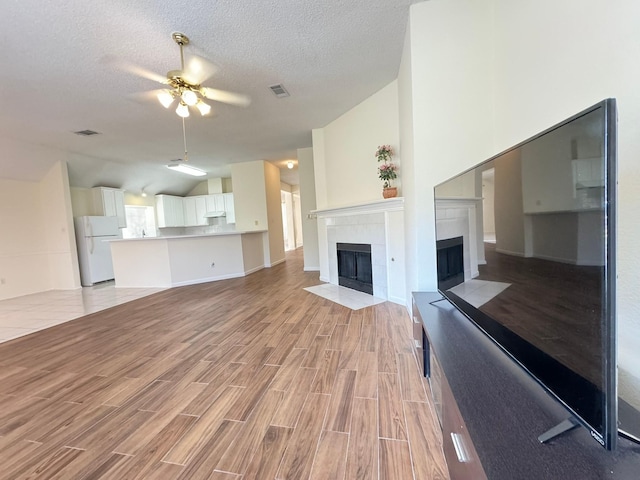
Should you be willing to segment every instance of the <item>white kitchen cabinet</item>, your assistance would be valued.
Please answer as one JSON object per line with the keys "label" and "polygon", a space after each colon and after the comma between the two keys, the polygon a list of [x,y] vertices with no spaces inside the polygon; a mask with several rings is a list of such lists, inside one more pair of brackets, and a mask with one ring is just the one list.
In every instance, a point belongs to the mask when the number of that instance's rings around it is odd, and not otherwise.
{"label": "white kitchen cabinet", "polygon": [[119,228],[126,228],[126,215],[124,205],[124,191],[118,189],[106,187],[96,187],[92,189],[94,202],[94,214],[100,216],[108,216],[117,217]]}
{"label": "white kitchen cabinet", "polygon": [[225,206],[223,194],[210,194],[206,196],[206,208],[208,212],[218,212],[225,211]]}
{"label": "white kitchen cabinet", "polygon": [[184,217],[184,226],[196,226],[207,225],[205,214],[207,210],[206,199],[204,195],[198,196],[183,197]]}
{"label": "white kitchen cabinet", "polygon": [[223,193],[224,203],[224,210],[226,213],[226,223],[235,223],[235,213],[234,200],[233,193]]}
{"label": "white kitchen cabinet", "polygon": [[170,227],[181,227],[185,225],[183,201],[183,197],[168,195],[155,195],[156,203],[157,224],[159,228]]}

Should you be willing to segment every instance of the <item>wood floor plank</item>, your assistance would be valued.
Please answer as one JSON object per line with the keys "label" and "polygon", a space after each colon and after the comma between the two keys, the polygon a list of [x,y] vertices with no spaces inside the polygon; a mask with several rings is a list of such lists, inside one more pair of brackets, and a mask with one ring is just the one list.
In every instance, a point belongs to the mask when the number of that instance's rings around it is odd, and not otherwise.
{"label": "wood floor plank", "polygon": [[426,394],[419,374],[419,370],[413,353],[401,353],[397,355],[399,376],[401,389],[401,393],[403,400],[407,401],[422,402],[426,402],[427,400]]}
{"label": "wood floor plank", "polygon": [[130,456],[131,461],[121,468],[121,478],[134,479],[145,479],[148,474],[154,470],[156,466],[194,424],[198,419],[197,417],[184,415],[178,415],[169,422],[162,431],[161,431],[146,444],[142,448],[138,449],[138,453],[134,456]]}
{"label": "wood floor plank", "polygon": [[308,350],[301,348],[294,348],[283,362],[273,380],[270,386],[271,389],[286,391],[290,389],[292,382],[294,382],[295,377],[298,373],[298,370],[307,355]]}
{"label": "wood floor plank", "polygon": [[237,437],[227,450],[219,462],[216,466],[216,470],[239,474],[243,474],[252,459],[255,452],[265,435],[273,417],[279,406],[282,401],[284,391],[270,390],[265,393],[264,398],[252,413],[243,426]]}
{"label": "wood floor plank", "polygon": [[184,468],[179,476],[180,480],[208,480],[212,474],[215,467],[238,434],[242,427],[242,423],[233,421],[223,420],[211,434],[207,440]]}
{"label": "wood floor plank", "polygon": [[300,479],[307,478],[310,474],[314,459],[313,453],[316,449],[329,400],[329,395],[311,393],[308,397],[293,434],[289,442],[276,476],[277,480],[288,479]]}
{"label": "wood floor plank", "polygon": [[281,405],[271,421],[273,425],[295,428],[300,413],[311,390],[312,385],[317,374],[317,369],[300,368],[291,389],[285,393]]}
{"label": "wood floor plank", "polygon": [[80,456],[85,454],[84,450],[62,447],[43,460],[34,470],[23,477],[26,480],[37,479],[35,478],[46,480],[55,478],[61,471]]}
{"label": "wood floor plank", "polygon": [[[226,418],[232,420],[245,421],[251,413],[256,407],[267,390],[271,382],[280,367],[268,365],[263,365],[255,375],[250,385],[246,387],[240,399],[236,400],[226,414]],[[231,385],[234,385],[232,380]]]}
{"label": "wood floor plank", "polygon": [[337,374],[341,352],[337,350],[325,350],[323,353],[322,360],[318,364],[319,369],[311,389],[315,393],[331,393]]}
{"label": "wood floor plank", "polygon": [[[302,250],[287,252],[287,261],[246,277],[173,288],[0,344],[0,479],[23,479],[38,470],[38,478],[66,479],[239,480],[284,478],[293,479],[315,478],[376,479],[379,471],[388,478],[415,470],[416,480],[423,475],[438,476],[444,463],[439,428],[433,428],[433,407],[430,390],[411,362],[411,323],[405,308],[387,302],[355,311],[303,290],[318,283],[317,272],[304,272]],[[422,398],[417,381],[427,394]]]}
{"label": "wood floor plank", "polygon": [[326,348],[329,341],[329,336],[316,336],[314,339],[306,357],[302,364],[303,367],[310,368],[318,368],[319,364],[321,363],[324,356],[324,352]]}
{"label": "wood floor plank", "polygon": [[373,398],[377,398],[378,392],[378,371],[377,352],[360,351],[358,357],[355,397]]}
{"label": "wood floor plank", "polygon": [[235,401],[244,394],[245,389],[241,387],[227,387],[221,395],[198,420],[190,431],[189,430],[165,457],[163,461],[170,463],[185,465],[200,453],[211,437],[218,429],[229,409],[234,405]]}
{"label": "wood floor plank", "polygon": [[310,480],[323,480],[328,479],[337,480],[341,480],[345,478],[346,455],[349,439],[349,434],[330,431],[323,431],[321,437],[315,458],[310,476]]}
{"label": "wood floor plank", "polygon": [[423,403],[413,402],[404,402],[404,407],[407,423],[413,467],[417,478],[421,478],[437,480],[449,480],[447,465],[443,460],[442,445],[439,426],[432,411]]}
{"label": "wood floor plank", "polygon": [[359,412],[353,419],[348,450],[345,479],[352,480],[374,480],[378,478],[378,457],[379,453],[378,436],[378,423],[377,400],[368,398],[355,398],[353,407],[355,412]]}
{"label": "wood floor plank", "polygon": [[172,395],[155,413],[151,418],[130,435],[123,441],[113,448],[114,453],[119,453],[129,455],[138,455],[142,449],[164,431],[167,426],[172,424],[181,411],[204,389],[205,385],[193,383],[185,385],[180,381],[172,391]]}
{"label": "wood floor plank", "polygon": [[324,425],[324,429],[331,431],[349,433],[351,424],[352,408],[355,389],[356,374],[356,370],[339,370],[337,375],[335,384]]}
{"label": "wood floor plank", "polygon": [[402,400],[398,378],[398,375],[387,373],[378,373],[378,396],[379,418],[379,437],[406,441],[407,437]]}
{"label": "wood floor plank", "polygon": [[382,337],[378,339],[378,371],[380,372],[397,373],[397,367],[396,354],[392,339],[388,337]]}
{"label": "wood floor plank", "polygon": [[[411,462],[409,447],[407,442],[382,438],[379,440],[380,450],[379,456],[380,462],[379,480],[410,480],[414,478]],[[430,478],[428,477],[417,477],[420,478]]]}
{"label": "wood floor plank", "polygon": [[276,474],[286,447],[293,432],[293,428],[272,425],[269,426],[248,467],[244,475],[245,479],[274,479]]}

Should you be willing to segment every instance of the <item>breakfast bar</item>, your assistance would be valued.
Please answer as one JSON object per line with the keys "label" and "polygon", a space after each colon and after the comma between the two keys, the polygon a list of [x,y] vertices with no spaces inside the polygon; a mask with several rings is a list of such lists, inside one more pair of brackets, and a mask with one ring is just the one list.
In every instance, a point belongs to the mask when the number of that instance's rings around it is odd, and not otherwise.
{"label": "breakfast bar", "polygon": [[264,268],[264,238],[266,230],[246,232],[223,232],[199,235],[169,236],[111,240],[111,250],[116,287],[175,287],[245,276]]}

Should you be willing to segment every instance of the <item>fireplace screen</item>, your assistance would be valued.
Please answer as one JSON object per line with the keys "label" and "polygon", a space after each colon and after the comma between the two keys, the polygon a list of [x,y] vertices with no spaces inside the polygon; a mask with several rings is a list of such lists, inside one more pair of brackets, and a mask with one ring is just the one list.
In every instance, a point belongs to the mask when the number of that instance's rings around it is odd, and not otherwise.
{"label": "fireplace screen", "polygon": [[371,245],[363,244],[337,243],[338,284],[353,289],[373,295],[372,263],[371,256]]}

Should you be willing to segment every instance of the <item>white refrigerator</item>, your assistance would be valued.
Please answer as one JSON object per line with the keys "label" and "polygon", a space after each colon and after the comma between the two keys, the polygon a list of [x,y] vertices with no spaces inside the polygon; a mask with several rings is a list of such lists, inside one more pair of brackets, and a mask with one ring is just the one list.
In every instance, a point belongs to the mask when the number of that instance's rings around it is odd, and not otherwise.
{"label": "white refrigerator", "polygon": [[97,216],[82,216],[74,219],[81,280],[82,286],[91,286],[96,283],[114,279],[114,272],[109,241],[122,238],[118,225],[117,217]]}

